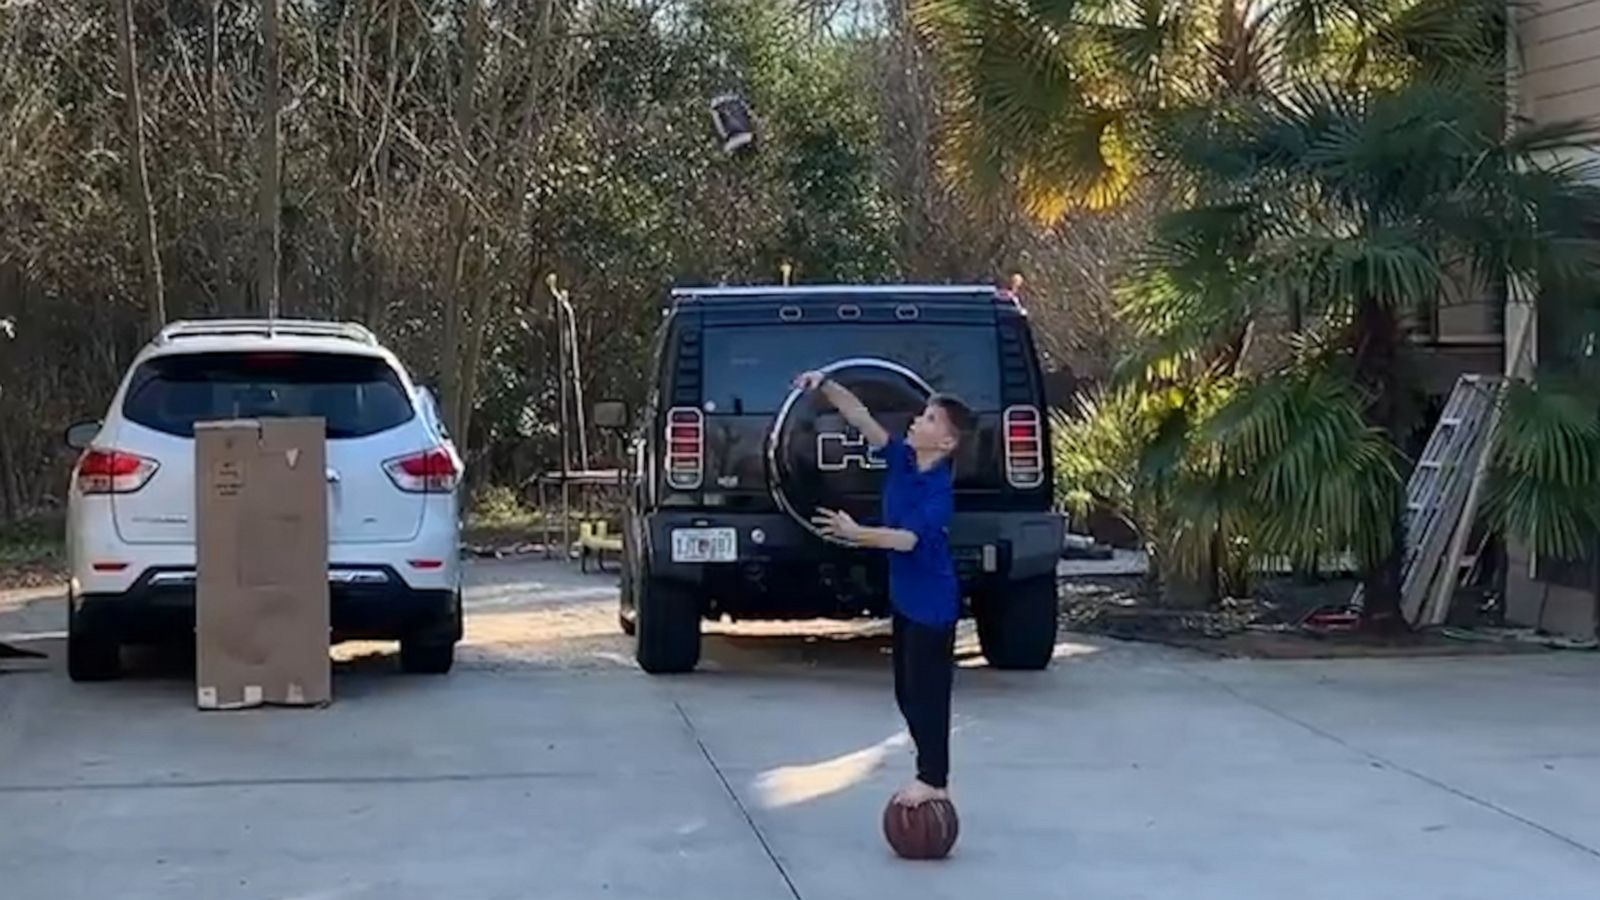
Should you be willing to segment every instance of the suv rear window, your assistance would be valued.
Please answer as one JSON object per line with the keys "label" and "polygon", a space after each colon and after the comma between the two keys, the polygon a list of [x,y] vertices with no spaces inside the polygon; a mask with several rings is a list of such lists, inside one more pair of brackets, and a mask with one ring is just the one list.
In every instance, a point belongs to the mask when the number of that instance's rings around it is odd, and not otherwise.
{"label": "suv rear window", "polygon": [[405,388],[387,362],[379,358],[323,353],[250,352],[177,355],[148,360],[134,372],[123,406],[123,415],[132,422],[171,435],[192,438],[196,422],[240,418],[323,417],[329,439],[361,438],[395,428],[411,420],[416,415]]}
{"label": "suv rear window", "polygon": [[1000,406],[998,340],[993,326],[891,324],[756,326],[709,328],[704,332],[704,400],[714,402],[718,411],[757,414],[777,412],[789,393],[794,375],[847,358],[876,358],[898,363],[919,374],[937,391],[957,394],[976,411],[995,410]]}

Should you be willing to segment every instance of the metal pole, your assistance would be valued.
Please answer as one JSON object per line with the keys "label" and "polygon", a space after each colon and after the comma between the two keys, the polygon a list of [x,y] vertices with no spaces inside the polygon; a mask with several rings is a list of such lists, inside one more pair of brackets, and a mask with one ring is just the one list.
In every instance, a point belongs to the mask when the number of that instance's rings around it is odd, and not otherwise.
{"label": "metal pole", "polygon": [[[586,418],[582,388],[581,361],[577,337],[575,309],[570,301],[570,292],[558,287],[552,274],[549,283],[556,310],[559,338],[560,377],[562,381],[563,398],[567,398],[569,389],[573,401],[570,416],[567,410],[567,401],[563,399],[563,438],[567,437],[569,426],[576,420],[579,457],[577,471],[587,471],[589,459]],[[570,460],[570,439],[564,446],[564,457]]]}
{"label": "metal pole", "polygon": [[563,476],[570,471],[570,411],[567,349],[568,345],[566,325],[564,319],[565,305],[553,274],[549,280],[554,304],[554,311],[558,340],[558,380],[560,404],[561,470]]}
{"label": "metal pole", "polygon": [[569,530],[570,502],[568,487],[570,472],[570,439],[568,393],[566,374],[567,367],[565,329],[562,322],[563,304],[556,274],[552,273],[547,277],[547,285],[551,294],[558,339],[558,370],[561,492],[562,500],[561,516],[562,553],[564,560],[570,552],[570,534]]}
{"label": "metal pole", "polygon": [[566,313],[568,326],[567,333],[570,344],[566,355],[570,362],[572,384],[571,388],[574,401],[574,417],[576,421],[579,454],[578,463],[578,471],[589,471],[589,451],[587,439],[587,416],[582,384],[581,357],[579,350],[576,327],[575,309],[570,302],[570,292],[563,290],[562,295],[562,303]]}

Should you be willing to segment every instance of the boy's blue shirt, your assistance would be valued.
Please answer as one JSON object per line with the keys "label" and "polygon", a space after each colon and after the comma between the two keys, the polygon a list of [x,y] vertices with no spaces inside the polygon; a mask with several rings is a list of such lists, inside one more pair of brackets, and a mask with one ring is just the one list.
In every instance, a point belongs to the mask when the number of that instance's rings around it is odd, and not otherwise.
{"label": "boy's blue shirt", "polygon": [[912,621],[935,627],[949,626],[959,618],[960,592],[950,548],[947,529],[953,514],[953,468],[947,458],[926,472],[918,469],[915,451],[899,437],[892,437],[884,450],[887,472],[882,499],[884,526],[916,533],[917,543],[912,552],[889,552],[889,591],[893,610]]}

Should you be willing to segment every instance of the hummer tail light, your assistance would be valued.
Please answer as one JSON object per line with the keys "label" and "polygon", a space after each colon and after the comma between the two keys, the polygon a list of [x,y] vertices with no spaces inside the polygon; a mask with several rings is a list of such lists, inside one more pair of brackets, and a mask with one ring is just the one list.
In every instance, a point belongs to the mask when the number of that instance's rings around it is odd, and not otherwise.
{"label": "hummer tail light", "polygon": [[705,451],[703,414],[697,409],[690,407],[677,407],[668,412],[666,433],[667,445],[666,460],[668,486],[676,490],[689,491],[698,489],[703,481]]}
{"label": "hummer tail light", "polygon": [[1044,455],[1042,417],[1038,409],[1030,406],[1017,406],[1007,409],[1003,417],[1005,469],[1008,482],[1014,487],[1028,489],[1040,487],[1044,481]]}

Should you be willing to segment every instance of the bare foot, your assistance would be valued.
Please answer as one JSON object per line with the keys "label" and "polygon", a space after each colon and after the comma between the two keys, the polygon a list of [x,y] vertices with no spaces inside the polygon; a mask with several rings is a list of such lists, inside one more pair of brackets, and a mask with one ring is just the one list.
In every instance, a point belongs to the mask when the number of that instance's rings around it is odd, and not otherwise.
{"label": "bare foot", "polygon": [[914,780],[894,795],[894,802],[900,805],[910,807],[919,806],[930,801],[950,798],[948,790],[935,788],[919,780]]}

